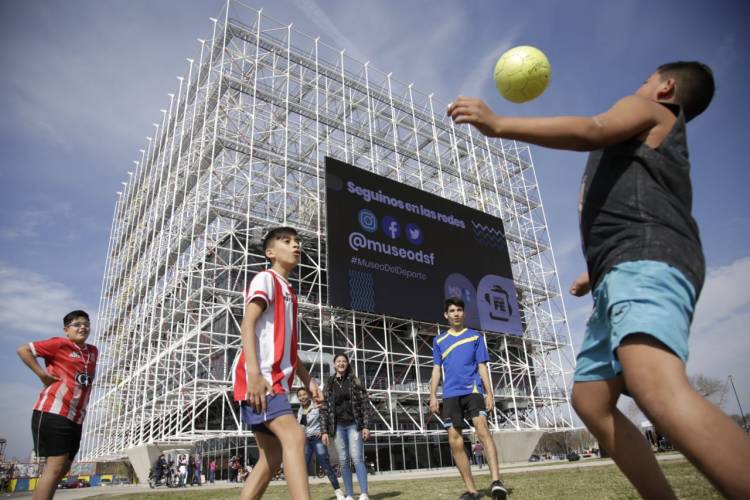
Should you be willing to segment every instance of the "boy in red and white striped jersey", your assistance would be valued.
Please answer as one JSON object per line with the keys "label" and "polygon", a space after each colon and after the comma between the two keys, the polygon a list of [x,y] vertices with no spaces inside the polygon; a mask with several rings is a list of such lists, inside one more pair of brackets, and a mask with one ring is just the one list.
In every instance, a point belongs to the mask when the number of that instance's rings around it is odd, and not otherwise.
{"label": "boy in red and white striped jersey", "polygon": [[309,488],[304,454],[305,434],[292,413],[288,397],[295,375],[299,377],[314,399],[322,402],[322,394],[304,366],[298,363],[297,348],[297,297],[286,277],[298,265],[300,256],[300,240],[295,229],[287,227],[272,229],[264,238],[263,245],[265,256],[273,263],[271,268],[255,275],[245,295],[245,311],[241,326],[242,351],[236,359],[233,371],[235,400],[241,402],[242,420],[253,430],[259,449],[259,459],[246,481],[240,497],[244,499],[259,499],[284,460],[284,472],[291,497],[295,499],[309,499]]}
{"label": "boy in red and white striped jersey", "polygon": [[[19,357],[39,378],[45,386],[39,397],[32,414],[32,432],[35,452],[38,457],[46,457],[47,461],[42,475],[34,492],[34,499],[52,498],[58,483],[67,473],[80,445],[82,426],[95,375],[98,352],[96,347],[85,342],[91,332],[88,313],[80,310],[69,312],[63,319],[65,337],[56,337],[22,345],[17,350]],[[36,357],[45,359],[45,369],[38,364]]]}

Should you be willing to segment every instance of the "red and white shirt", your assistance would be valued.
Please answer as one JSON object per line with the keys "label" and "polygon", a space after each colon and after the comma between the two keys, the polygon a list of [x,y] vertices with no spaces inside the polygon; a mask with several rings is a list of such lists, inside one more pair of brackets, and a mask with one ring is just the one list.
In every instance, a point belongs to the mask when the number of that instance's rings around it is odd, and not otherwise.
{"label": "red and white shirt", "polygon": [[[266,307],[256,323],[256,351],[261,374],[271,386],[274,394],[288,394],[294,380],[297,364],[297,323],[298,303],[296,295],[292,287],[286,279],[272,269],[259,273],[253,278],[248,289],[245,293],[245,306],[254,299],[259,298],[265,302]],[[232,371],[233,375],[234,397],[235,401],[245,401],[247,391],[247,375],[244,348],[235,359]]]}
{"label": "red and white shirt", "polygon": [[65,337],[55,337],[46,340],[29,343],[32,353],[36,356],[44,359],[47,372],[51,375],[57,376],[60,380],[53,383],[43,389],[35,405],[34,410],[61,415],[78,424],[82,424],[86,414],[86,409],[92,388],[92,383],[95,375],[98,356],[98,351],[95,346],[87,344],[81,347]]}

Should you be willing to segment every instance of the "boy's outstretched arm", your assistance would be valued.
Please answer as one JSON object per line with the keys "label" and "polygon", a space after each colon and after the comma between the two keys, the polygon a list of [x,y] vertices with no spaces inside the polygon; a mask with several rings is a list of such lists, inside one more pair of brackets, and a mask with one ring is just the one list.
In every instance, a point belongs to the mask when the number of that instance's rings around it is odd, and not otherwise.
{"label": "boy's outstretched arm", "polygon": [[495,114],[482,100],[476,98],[460,96],[448,107],[447,114],[458,124],[468,123],[475,126],[483,135],[521,141],[551,148],[581,151],[593,151],[638,136],[658,125],[660,114],[664,112],[664,108],[653,100],[633,95],[622,98],[606,112],[592,117],[565,116],[553,117],[515,117]]}

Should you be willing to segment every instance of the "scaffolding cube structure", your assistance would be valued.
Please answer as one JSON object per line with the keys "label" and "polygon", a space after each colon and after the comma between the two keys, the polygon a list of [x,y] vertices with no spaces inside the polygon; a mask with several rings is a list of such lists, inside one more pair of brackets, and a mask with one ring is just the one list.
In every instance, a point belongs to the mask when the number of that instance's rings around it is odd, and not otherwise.
{"label": "scaffolding cube structure", "polygon": [[503,220],[515,283],[525,320],[523,337],[488,334],[489,368],[496,404],[489,423],[496,431],[555,430],[573,428],[568,386],[575,361],[542,202],[528,145],[488,139],[466,126],[457,127],[444,114],[445,104],[344,53],[232,0],[212,22],[213,30],[189,64],[139,157],[115,207],[94,341],[101,353],[95,389],[85,427],[82,455],[87,460],[123,459],[126,449],[148,443],[197,442],[215,449],[247,437],[231,394],[231,364],[240,347],[239,326],[243,310],[243,291],[255,273],[268,267],[260,243],[267,228],[287,224],[298,229],[303,241],[303,260],[290,278],[299,295],[299,349],[314,378],[328,378],[333,352],[346,351],[370,393],[378,464],[385,463],[379,451],[386,445],[391,469],[434,464],[429,452],[415,451],[416,462],[390,448],[409,440],[426,447],[444,433],[438,417],[429,413],[429,380],[432,367],[432,339],[439,325],[328,307],[324,161],[326,155],[495,216]]}

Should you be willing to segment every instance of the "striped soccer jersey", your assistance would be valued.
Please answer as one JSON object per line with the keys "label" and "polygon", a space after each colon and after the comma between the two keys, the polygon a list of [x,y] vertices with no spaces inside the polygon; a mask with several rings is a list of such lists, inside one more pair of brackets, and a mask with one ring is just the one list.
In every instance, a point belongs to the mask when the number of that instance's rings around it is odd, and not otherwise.
{"label": "striped soccer jersey", "polygon": [[[261,373],[272,388],[274,394],[288,394],[293,382],[297,365],[297,318],[298,304],[296,295],[292,287],[286,279],[272,269],[258,273],[254,278],[245,294],[245,305],[257,297],[265,302],[266,307],[256,323],[256,351]],[[244,349],[240,349],[240,353],[235,359],[232,371],[233,375],[234,398],[237,402],[246,400],[247,384],[247,376]]]}
{"label": "striped soccer jersey", "polygon": [[47,372],[51,375],[57,376],[60,380],[53,383],[43,389],[35,405],[34,410],[61,415],[80,425],[84,420],[95,374],[98,355],[98,351],[95,346],[87,344],[82,348],[67,338],[63,337],[55,337],[46,340],[29,343],[32,353],[36,356],[44,359]]}
{"label": "striped soccer jersey", "polygon": [[447,398],[467,395],[474,393],[484,394],[484,390],[478,370],[478,365],[490,361],[483,335],[475,330],[465,328],[459,332],[446,331],[434,338],[433,343],[433,359],[435,364],[443,367],[444,374],[443,379],[443,397]]}

